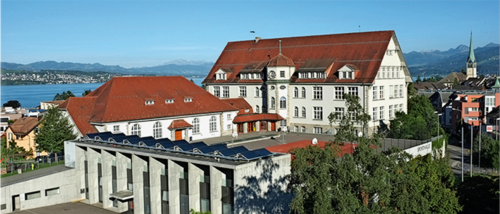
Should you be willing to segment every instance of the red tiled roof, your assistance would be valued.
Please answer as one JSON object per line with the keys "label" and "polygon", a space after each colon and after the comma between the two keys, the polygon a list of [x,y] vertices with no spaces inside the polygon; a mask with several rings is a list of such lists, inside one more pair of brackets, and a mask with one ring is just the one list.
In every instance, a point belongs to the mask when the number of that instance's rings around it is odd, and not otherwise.
{"label": "red tiled roof", "polygon": [[[331,67],[332,72],[328,73],[326,79],[318,79],[312,81],[319,82],[365,83],[372,83],[377,73],[388,46],[391,39],[395,35],[394,31],[379,31],[377,32],[371,32],[340,34],[297,37],[266,39],[262,39],[257,42],[252,40],[232,42],[228,43],[211,70],[203,82],[204,83],[215,83],[215,72],[222,67],[231,67],[233,72],[231,76],[225,81],[216,81],[220,83],[237,83],[240,81],[238,73],[250,62],[255,62],[268,61],[270,56],[275,56],[279,54],[278,44],[280,39],[282,42],[282,54],[290,58],[295,65],[297,70],[309,60],[330,59],[336,59]],[[336,71],[346,64],[351,65],[359,69],[354,79],[337,79]],[[291,78],[291,82],[295,82],[298,78]]]}
{"label": "red tiled roof", "polygon": [[276,56],[269,60],[269,62],[267,66],[295,66],[295,65],[292,59],[289,58],[280,53]]}
{"label": "red tiled roof", "polygon": [[66,101],[59,105],[59,109],[67,110],[71,118],[82,135],[85,135],[90,133],[94,133],[98,132],[93,125],[89,124],[89,120],[94,113],[94,109],[96,98],[97,97],[89,96],[88,95],[84,97],[72,97],[66,100]]}
{"label": "red tiled roof", "polygon": [[172,121],[171,125],[167,128],[170,129],[176,129],[192,127],[194,126],[192,125],[184,120],[185,119],[179,119],[181,120],[176,120]]}
{"label": "red tiled roof", "polygon": [[20,118],[17,120],[11,125],[9,127],[15,135],[26,135],[30,133],[39,123],[39,121],[37,117],[22,117],[24,118]]}
{"label": "red tiled roof", "polygon": [[[266,149],[271,152],[282,153],[291,153],[292,148],[305,148],[308,146],[313,145],[311,140],[300,140],[302,141],[298,141],[290,143],[279,145],[268,147]],[[353,150],[352,145],[351,143],[345,143],[344,146],[340,146],[342,153],[338,155],[340,155],[340,157],[344,156],[346,153],[353,154]],[[329,144],[329,142],[323,141],[318,141],[318,143],[314,146],[319,146],[320,148],[324,148],[325,146]],[[354,148],[358,146],[358,144],[354,144]],[[292,157],[293,159],[293,154]]]}
{"label": "red tiled roof", "polygon": [[[96,132],[90,122],[108,122],[134,120],[151,118],[187,115],[239,110],[238,109],[224,102],[182,76],[163,76],[159,77],[115,77],[84,97],[72,97],[58,107],[62,109],[67,109],[82,134]],[[165,99],[174,99],[174,103],[166,103]],[[144,102],[154,100],[154,104],[146,105]],[[192,98],[192,102],[185,102],[185,98]]]}
{"label": "red tiled roof", "polygon": [[236,116],[233,120],[233,123],[241,123],[255,121],[276,121],[283,120],[283,118],[278,114],[272,114],[268,113],[266,114],[252,114],[240,115]]}
{"label": "red tiled roof", "polygon": [[[239,109],[238,115],[247,114],[252,114],[253,112],[252,106],[243,98],[232,98],[228,99],[220,99],[223,101],[233,106],[238,109]],[[248,110],[248,112],[245,111]]]}

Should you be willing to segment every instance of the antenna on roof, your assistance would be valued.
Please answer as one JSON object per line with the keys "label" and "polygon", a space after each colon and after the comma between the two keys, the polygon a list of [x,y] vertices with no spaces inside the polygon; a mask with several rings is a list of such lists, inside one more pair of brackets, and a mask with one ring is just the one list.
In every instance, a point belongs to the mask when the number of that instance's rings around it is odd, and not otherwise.
{"label": "antenna on roof", "polygon": [[279,40],[279,54],[281,54],[281,40]]}
{"label": "antenna on roof", "polygon": [[252,36],[253,39],[253,33],[254,35],[255,31],[250,31],[250,32]]}

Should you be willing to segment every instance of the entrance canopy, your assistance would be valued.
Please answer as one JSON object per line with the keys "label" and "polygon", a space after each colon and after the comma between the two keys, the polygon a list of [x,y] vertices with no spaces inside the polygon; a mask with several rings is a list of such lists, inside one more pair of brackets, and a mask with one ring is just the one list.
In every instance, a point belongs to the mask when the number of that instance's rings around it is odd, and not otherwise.
{"label": "entrance canopy", "polygon": [[176,120],[172,121],[171,125],[167,128],[171,130],[176,129],[183,129],[191,127],[193,127],[193,125],[192,125],[184,120],[185,119],[179,119],[181,120]]}
{"label": "entrance canopy", "polygon": [[234,118],[233,123],[241,123],[257,121],[279,121],[284,119],[278,114],[262,113],[264,114],[253,114],[239,115]]}
{"label": "entrance canopy", "polygon": [[133,192],[129,190],[124,190],[114,193],[112,193],[108,196],[111,198],[113,198],[122,201],[127,201],[133,199]]}

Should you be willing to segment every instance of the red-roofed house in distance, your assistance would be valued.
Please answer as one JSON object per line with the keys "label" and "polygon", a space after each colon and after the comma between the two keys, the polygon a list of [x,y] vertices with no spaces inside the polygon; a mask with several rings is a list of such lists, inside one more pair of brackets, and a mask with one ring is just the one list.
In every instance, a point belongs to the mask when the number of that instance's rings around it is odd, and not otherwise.
{"label": "red-roofed house in distance", "polygon": [[10,146],[9,143],[14,140],[18,146],[23,147],[27,151],[33,151],[31,157],[43,155],[47,155],[47,152],[41,152],[37,151],[37,145],[35,140],[37,132],[37,128],[39,127],[41,117],[23,117],[18,119],[12,124],[8,127],[6,131],[7,139],[7,145]]}
{"label": "red-roofed house in distance", "polygon": [[[331,142],[322,141],[318,141],[314,144],[311,140],[302,140],[300,141],[268,147],[266,147],[267,150],[272,152],[281,153],[288,153],[292,154],[291,158],[293,159],[294,158],[294,154],[292,153],[292,149],[301,148],[305,148],[308,146],[318,146],[321,148],[323,148],[331,143]],[[341,157],[348,153],[353,154],[358,144],[345,143],[345,144],[341,146],[339,145],[341,152],[338,157]]]}
{"label": "red-roofed house in distance", "polygon": [[231,120],[236,117],[239,109],[221,100],[210,93],[181,76],[164,76],[160,77],[115,77],[84,97],[73,97],[60,104],[59,108],[69,114],[70,120],[75,126],[80,137],[90,133],[101,132],[123,133],[127,135],[137,135],[141,137],[151,136],[157,139],[166,138],[173,140],[183,139],[188,141],[230,135],[235,131]]}
{"label": "red-roofed house in distance", "polygon": [[[277,114],[283,118],[278,125],[282,127],[289,126],[291,131],[311,133],[335,133],[337,123],[330,125],[328,115],[332,112],[346,112],[344,93],[360,96],[360,102],[366,113],[372,116],[368,132],[373,130],[382,123],[389,124],[390,119],[394,117],[396,111],[406,112],[407,98],[406,87],[412,80],[394,31],[371,32],[265,39],[258,38],[254,40],[228,42],[215,64],[203,82],[209,92],[222,99],[233,98],[243,98],[252,106],[256,113],[268,113]],[[360,132],[361,126],[355,127]]]}

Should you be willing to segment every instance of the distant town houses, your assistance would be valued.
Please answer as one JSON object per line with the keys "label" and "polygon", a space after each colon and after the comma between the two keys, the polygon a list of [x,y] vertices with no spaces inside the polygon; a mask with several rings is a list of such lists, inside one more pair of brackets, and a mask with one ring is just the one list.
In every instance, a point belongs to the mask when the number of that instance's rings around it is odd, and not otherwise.
{"label": "distant town houses", "polygon": [[65,73],[62,71],[51,71],[29,72],[14,72],[2,71],[2,75],[1,79],[3,84],[7,83],[8,84],[17,81],[21,81],[27,84],[33,83],[40,84],[65,84],[88,83],[96,83],[105,82],[115,76],[120,76],[119,74],[107,73],[83,72],[77,72]]}

